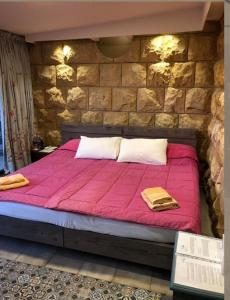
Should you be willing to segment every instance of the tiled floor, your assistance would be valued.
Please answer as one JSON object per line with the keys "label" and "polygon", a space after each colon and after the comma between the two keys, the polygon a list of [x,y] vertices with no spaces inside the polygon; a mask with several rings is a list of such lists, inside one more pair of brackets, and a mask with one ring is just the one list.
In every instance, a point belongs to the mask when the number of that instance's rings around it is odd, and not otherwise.
{"label": "tiled floor", "polygon": [[[151,290],[162,292],[168,295],[172,294],[169,287],[170,272],[165,271],[131,263],[116,260],[79,252],[70,250],[63,249],[36,243],[10,238],[0,236],[0,257],[6,258],[35,265],[45,266],[52,268],[93,277],[100,279],[126,284],[131,286],[145,288]],[[202,200],[202,229],[204,234],[211,235],[210,222],[207,212],[207,206],[204,200]]]}

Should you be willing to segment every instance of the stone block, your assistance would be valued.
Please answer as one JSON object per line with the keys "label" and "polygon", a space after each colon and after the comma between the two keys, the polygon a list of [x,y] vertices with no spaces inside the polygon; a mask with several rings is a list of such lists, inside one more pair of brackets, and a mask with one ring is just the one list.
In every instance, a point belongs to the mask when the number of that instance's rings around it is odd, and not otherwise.
{"label": "stone block", "polygon": [[103,122],[103,114],[102,112],[90,111],[86,111],[88,112],[83,112],[81,117],[81,121],[83,124],[96,125],[101,125]]}
{"label": "stone block", "polygon": [[40,66],[34,66],[33,71],[33,82],[35,85],[54,86],[56,85],[56,70],[55,66],[42,66],[38,65]]}
{"label": "stone block", "polygon": [[165,61],[182,61],[186,60],[187,56],[187,40],[186,38],[182,36],[170,35],[159,35],[161,36],[157,36],[147,37],[142,39],[141,48],[141,60],[144,61],[150,62]]}
{"label": "stone block", "polygon": [[119,57],[114,59],[115,62],[138,62],[140,59],[140,39],[139,37],[135,37],[132,42],[132,43],[130,47],[126,53]]}
{"label": "stone block", "polygon": [[44,93],[43,89],[35,89],[34,87],[33,92],[33,96],[34,106],[38,108],[45,108],[45,100]]}
{"label": "stone block", "polygon": [[211,98],[212,93],[212,89],[198,88],[191,88],[186,91],[186,95],[185,110],[187,113],[205,113],[210,112]]}
{"label": "stone block", "polygon": [[48,132],[47,130],[46,137],[46,144],[48,145],[57,146],[61,145],[61,134],[59,130],[49,130]]}
{"label": "stone block", "polygon": [[65,43],[66,46],[70,47],[71,51],[72,51],[73,55],[71,55],[67,61],[74,64],[79,63],[102,63],[111,62],[114,60],[111,58],[105,57],[99,50],[97,46],[97,43],[89,39],[84,39],[86,40],[77,40]]}
{"label": "stone block", "polygon": [[87,109],[88,99],[88,89],[83,87],[74,87],[70,89],[68,89],[67,94],[67,107],[70,109]]}
{"label": "stone block", "polygon": [[201,132],[202,131],[207,131],[208,123],[210,118],[208,115],[196,114],[180,114],[179,117],[179,127],[182,128],[192,128],[197,130]]}
{"label": "stone block", "polygon": [[214,78],[215,86],[218,87],[223,87],[224,85],[224,61],[222,58],[221,60],[217,61],[214,66]]}
{"label": "stone block", "polygon": [[103,123],[104,125],[117,126],[127,126],[128,124],[128,113],[126,112],[104,112],[104,116]]}
{"label": "stone block", "polygon": [[146,86],[146,68],[145,64],[129,63],[124,63],[126,64],[122,64],[122,86],[133,87],[137,87]]}
{"label": "stone block", "polygon": [[162,110],[163,109],[164,93],[164,89],[154,89],[144,88],[140,88],[138,89],[137,98],[137,111],[140,112],[158,112]]}
{"label": "stone block", "polygon": [[211,35],[199,35],[195,36],[191,36],[189,40],[188,59],[193,61],[208,60],[215,60],[216,56],[216,37]]}
{"label": "stone block", "polygon": [[64,86],[72,86],[76,84],[76,74],[74,70],[71,66],[65,64],[61,64],[56,66],[57,84],[57,85]]}
{"label": "stone block", "polygon": [[192,62],[188,62],[184,63],[175,63],[172,68],[171,71],[171,76],[169,85],[175,87],[190,87],[194,86],[194,84],[195,64]]}
{"label": "stone block", "polygon": [[213,116],[219,120],[223,122],[224,120],[224,90],[220,88],[217,89],[216,88],[212,95],[211,106],[211,111]]}
{"label": "stone block", "polygon": [[113,88],[112,97],[112,110],[117,111],[135,111],[136,109],[136,99],[137,89],[135,88]]}
{"label": "stone block", "polygon": [[217,42],[217,53],[219,59],[220,57],[220,59],[224,58],[224,31],[222,31],[218,37]]}
{"label": "stone block", "polygon": [[178,126],[178,115],[174,114],[158,113],[155,117],[155,127],[164,128],[174,128]]}
{"label": "stone block", "polygon": [[56,129],[56,111],[52,109],[37,109],[36,113],[37,117],[37,121],[39,126],[39,128],[49,128]]}
{"label": "stone block", "polygon": [[160,62],[158,63],[149,65],[148,68],[147,82],[147,86],[160,87],[166,87],[168,86],[171,75],[171,68],[169,63],[165,62]]}
{"label": "stone block", "polygon": [[183,89],[178,89],[170,87],[166,89],[165,93],[164,112],[173,113],[182,113],[184,112],[185,98],[185,90]]}
{"label": "stone block", "polygon": [[76,124],[81,122],[81,115],[80,111],[76,110],[69,110],[65,109],[64,111],[59,111],[57,114],[57,125],[61,126],[59,125],[66,123],[71,123]]}
{"label": "stone block", "polygon": [[120,86],[121,84],[121,64],[101,64],[100,67],[100,86]]}
{"label": "stone block", "polygon": [[99,68],[98,64],[87,64],[83,65],[83,64],[77,66],[77,81],[78,85],[83,86],[98,86],[99,84]]}
{"label": "stone block", "polygon": [[129,126],[146,127],[154,127],[154,114],[150,113],[139,113],[131,112],[129,115]]}
{"label": "stone block", "polygon": [[66,104],[65,98],[65,94],[63,90],[55,87],[52,87],[54,88],[46,89],[45,94],[45,98],[46,106],[49,108],[64,108]]}
{"label": "stone block", "polygon": [[30,60],[31,64],[38,64],[38,65],[42,64],[42,48],[40,43],[37,42],[29,46],[29,52]]}
{"label": "stone block", "polygon": [[213,63],[211,62],[198,62],[197,64],[196,62],[195,79],[195,86],[198,87],[209,87],[213,86],[214,77],[213,70]]}
{"label": "stone block", "polygon": [[43,60],[45,64],[64,64],[64,60],[63,45],[61,42],[44,42],[42,45],[42,52]]}
{"label": "stone block", "polygon": [[95,87],[93,88],[89,88],[89,109],[92,110],[100,111],[101,110],[111,110],[111,88],[103,87]]}

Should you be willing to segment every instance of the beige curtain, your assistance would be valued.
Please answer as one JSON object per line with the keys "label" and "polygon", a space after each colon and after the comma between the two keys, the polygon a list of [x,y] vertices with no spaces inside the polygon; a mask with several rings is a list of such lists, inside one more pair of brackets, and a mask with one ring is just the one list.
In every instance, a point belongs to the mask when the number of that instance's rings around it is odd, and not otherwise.
{"label": "beige curtain", "polygon": [[30,149],[33,132],[33,104],[30,64],[27,44],[23,38],[10,33],[0,31],[0,94],[1,116],[4,163],[4,169],[11,172],[26,165],[30,162]]}

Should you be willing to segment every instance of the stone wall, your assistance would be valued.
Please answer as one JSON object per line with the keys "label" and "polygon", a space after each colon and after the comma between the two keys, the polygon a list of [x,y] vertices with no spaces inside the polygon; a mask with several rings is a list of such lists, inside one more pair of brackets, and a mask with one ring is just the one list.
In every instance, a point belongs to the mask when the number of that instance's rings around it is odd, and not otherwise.
{"label": "stone wall", "polygon": [[224,36],[223,21],[222,24],[222,30],[218,38],[217,43],[217,55],[218,59],[214,66],[214,79],[215,89],[212,95],[211,106],[211,114],[212,118],[208,128],[208,134],[210,138],[210,145],[208,149],[207,155],[210,168],[206,173],[210,194],[209,200],[211,208],[211,214],[213,221],[213,228],[217,235],[221,236],[224,230],[223,214],[224,210],[224,189],[223,185],[224,167]]}
{"label": "stone wall", "polygon": [[213,67],[215,63],[215,73],[220,71],[221,65],[216,65],[216,45],[219,32],[219,24],[215,22],[207,23],[204,31],[199,33],[184,33],[175,35],[147,36],[135,37],[129,51],[121,57],[114,59],[108,58],[102,55],[97,48],[96,43],[90,40],[84,40],[35,43],[30,49],[33,84],[34,102],[36,109],[36,114],[38,130],[46,143],[54,145],[60,143],[60,124],[66,122],[74,123],[154,127],[178,127],[185,128],[190,127],[195,128],[199,131],[200,155],[205,158],[207,149],[208,125],[210,121],[211,101],[217,78],[214,78]]}

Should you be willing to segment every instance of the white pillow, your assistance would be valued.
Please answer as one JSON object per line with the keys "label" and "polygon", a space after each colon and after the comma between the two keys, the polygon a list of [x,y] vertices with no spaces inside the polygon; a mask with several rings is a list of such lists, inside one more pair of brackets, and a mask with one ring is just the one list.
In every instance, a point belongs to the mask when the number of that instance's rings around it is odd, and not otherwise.
{"label": "white pillow", "polygon": [[113,137],[95,138],[91,138],[83,136],[81,136],[81,139],[76,153],[75,158],[82,158],[103,159],[116,159],[119,153],[120,144],[121,140],[121,137]]}
{"label": "white pillow", "polygon": [[120,151],[119,156],[117,160],[119,162],[134,162],[147,164],[160,165],[166,165],[167,161],[167,139],[126,139],[122,138],[120,146]]}

